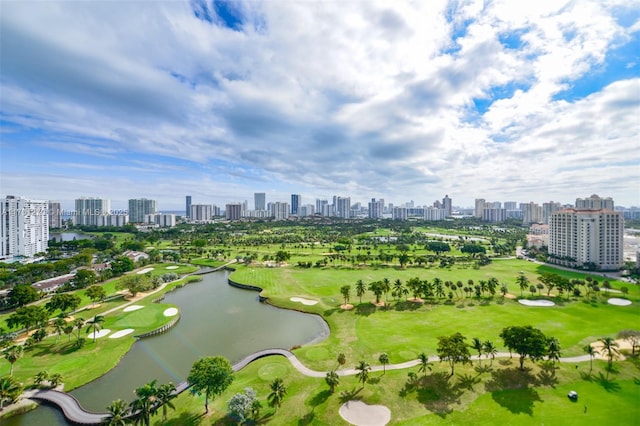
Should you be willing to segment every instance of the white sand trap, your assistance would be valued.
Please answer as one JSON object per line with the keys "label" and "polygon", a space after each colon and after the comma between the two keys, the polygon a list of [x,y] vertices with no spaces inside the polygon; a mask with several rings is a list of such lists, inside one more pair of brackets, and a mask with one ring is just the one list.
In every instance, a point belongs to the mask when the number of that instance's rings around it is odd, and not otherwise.
{"label": "white sand trap", "polygon": [[96,333],[91,333],[87,336],[91,339],[97,338],[101,338],[106,336],[112,331],[108,329],[103,329],[101,330],[100,330]]}
{"label": "white sand trap", "polygon": [[318,303],[318,301],[306,299],[298,297],[291,297],[290,300],[294,302],[298,302],[309,306],[314,305]]}
{"label": "white sand trap", "polygon": [[632,304],[633,303],[629,300],[620,298],[611,298],[606,301],[609,303],[609,304],[619,306],[627,306]]}
{"label": "white sand trap", "polygon": [[144,308],[144,306],[138,305],[132,305],[125,307],[123,310],[123,312],[129,312],[138,310]]}
{"label": "white sand trap", "polygon": [[116,332],[109,336],[110,339],[120,338],[125,336],[134,332],[134,329],[125,329]]}
{"label": "white sand trap", "polygon": [[340,415],[343,419],[351,424],[358,426],[384,426],[391,420],[391,412],[386,406],[378,405],[368,405],[360,401],[355,400],[346,402],[340,407],[339,412]]}
{"label": "white sand trap", "polygon": [[145,274],[154,270],[154,268],[146,268],[142,270],[137,272],[137,274]]}
{"label": "white sand trap", "polygon": [[175,265],[174,265],[172,266],[167,266],[166,269],[171,270],[177,269],[180,267]]}
{"label": "white sand trap", "polygon": [[550,307],[555,305],[556,304],[552,301],[548,300],[531,300],[522,299],[518,300],[518,302],[523,305],[527,306],[544,307]]}
{"label": "white sand trap", "polygon": [[169,308],[164,311],[164,316],[169,317],[177,315],[178,311],[178,309],[176,308]]}

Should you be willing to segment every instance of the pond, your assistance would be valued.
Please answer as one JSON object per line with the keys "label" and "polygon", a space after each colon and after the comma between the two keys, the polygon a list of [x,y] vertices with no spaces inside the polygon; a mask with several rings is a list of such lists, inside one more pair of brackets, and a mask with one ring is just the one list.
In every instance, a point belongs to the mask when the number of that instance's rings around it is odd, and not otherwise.
{"label": "pond", "polygon": [[[165,302],[179,305],[181,312],[181,318],[177,325],[166,333],[136,342],[117,367],[98,379],[72,392],[86,410],[105,412],[105,407],[118,398],[131,401],[134,389],[154,379],[160,384],[171,381],[176,385],[185,380],[194,361],[204,356],[223,355],[233,363],[258,350],[269,348],[288,348],[322,339],[328,335],[328,328],[325,322],[318,316],[276,308],[258,301],[258,293],[232,287],[227,284],[228,272],[218,272],[202,276],[203,282],[191,284],[166,295]],[[9,426],[24,425],[44,425],[67,424],[56,409],[44,406],[22,416],[18,416],[3,423]]]}

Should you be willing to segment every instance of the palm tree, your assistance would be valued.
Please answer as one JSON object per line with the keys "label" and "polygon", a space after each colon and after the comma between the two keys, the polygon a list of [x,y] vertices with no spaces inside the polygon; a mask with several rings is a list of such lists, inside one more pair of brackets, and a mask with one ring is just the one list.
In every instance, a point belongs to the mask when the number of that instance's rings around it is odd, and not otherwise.
{"label": "palm tree", "polygon": [[340,378],[339,377],[335,370],[331,370],[326,373],[325,380],[327,384],[330,388],[330,393],[334,393],[335,387],[339,385]]}
{"label": "palm tree", "polygon": [[484,346],[480,339],[476,337],[475,336],[472,340],[471,348],[472,348],[478,352],[479,367],[480,365],[481,367],[481,358],[484,347]]}
{"label": "palm tree", "polygon": [[386,364],[390,363],[389,362],[389,358],[388,354],[384,353],[381,353],[379,357],[379,361],[383,366],[383,374],[386,374]]}
{"label": "palm tree", "polygon": [[70,337],[68,341],[70,342],[71,338],[71,336],[75,327],[71,324],[70,325],[66,325],[63,329],[63,332]]}
{"label": "palm tree", "polygon": [[67,323],[66,322],[63,318],[56,318],[56,319],[53,324],[54,331],[57,335],[56,339],[56,343],[57,343],[59,338],[64,331],[65,328]]}
{"label": "palm tree", "polygon": [[594,347],[590,345],[586,345],[583,349],[585,353],[589,355],[590,359],[590,375],[592,371],[592,367],[593,359],[598,353],[599,355],[599,351],[594,348]]}
{"label": "palm tree", "polygon": [[10,376],[6,376],[1,378],[0,379],[0,411],[2,410],[4,405],[4,401],[7,400],[11,402],[15,401],[22,392],[22,385],[14,378]]}
{"label": "palm tree", "polygon": [[609,370],[612,366],[613,358],[619,356],[620,352],[619,351],[619,345],[613,338],[609,337],[605,337],[600,339],[599,338],[599,342],[603,344],[602,351],[604,354],[605,352],[608,359]]}
{"label": "palm tree", "polygon": [[164,384],[159,387],[156,394],[158,407],[162,407],[162,417],[161,424],[165,423],[167,416],[167,408],[176,409],[171,400],[177,397],[176,390],[176,386],[172,383],[167,383],[169,384]]}
{"label": "palm tree", "polygon": [[84,319],[82,318],[76,318],[73,322],[73,324],[74,328],[78,330],[77,339],[79,340],[81,336],[80,335],[81,330],[85,323]]}
{"label": "palm tree", "polygon": [[49,377],[48,372],[46,371],[39,371],[34,378],[34,382],[36,385],[40,385],[42,382],[46,381]]}
{"label": "palm tree", "polygon": [[557,360],[558,362],[561,354],[560,351],[561,350],[559,342],[555,337],[550,337],[549,340],[548,355],[548,359],[553,361],[554,365]]}
{"label": "palm tree", "polygon": [[131,411],[137,419],[136,423],[139,422],[147,426],[150,426],[150,416],[157,410],[156,406],[158,389],[156,387],[157,380],[153,380],[153,381],[135,390],[135,392],[137,399],[130,403],[130,407]]}
{"label": "palm tree", "polygon": [[24,353],[24,350],[22,346],[14,345],[5,351],[5,359],[11,364],[10,369],[10,376],[12,376],[14,365],[17,361],[17,360],[21,358]]}
{"label": "palm tree", "polygon": [[389,279],[388,278],[384,278],[382,281],[382,289],[385,295],[385,301],[389,302],[388,301],[388,294],[391,289],[391,283]]}
{"label": "palm tree", "polygon": [[355,368],[358,372],[356,376],[361,383],[362,381],[363,387],[368,379],[371,368],[369,364],[365,361],[361,360]]}
{"label": "palm tree", "polygon": [[88,327],[86,331],[88,335],[90,331],[93,330],[93,341],[95,344],[97,336],[96,338],[96,336],[97,332],[101,330],[101,325],[105,320],[104,316],[100,315],[96,315],[92,320],[87,321]]}
{"label": "palm tree", "polygon": [[114,401],[106,408],[109,415],[103,424],[106,426],[124,426],[128,423],[126,419],[129,413],[129,410],[127,406],[126,402],[121,399],[118,399]]}
{"label": "palm tree", "polygon": [[270,386],[271,392],[268,397],[268,402],[271,407],[276,407],[276,409],[280,407],[285,396],[287,392],[286,388],[282,379],[278,377],[274,379]]}
{"label": "palm tree", "polygon": [[418,371],[423,373],[426,378],[427,371],[431,371],[431,366],[429,362],[428,356],[423,352],[423,353],[419,354],[418,358],[419,360],[419,369]]}
{"label": "palm tree", "polygon": [[62,375],[59,373],[53,373],[49,378],[49,382],[50,386],[54,388],[61,384],[62,382]]}
{"label": "palm tree", "polygon": [[518,276],[516,280],[517,285],[518,284],[521,291],[521,296],[523,295],[523,291],[528,288],[529,284],[529,281],[527,277],[521,272]]}
{"label": "palm tree", "polygon": [[339,353],[337,357],[337,361],[340,366],[343,366],[346,362],[346,355],[343,353]]}
{"label": "palm tree", "polygon": [[344,305],[347,305],[349,301],[350,296],[350,292],[351,288],[349,285],[345,285],[341,287],[341,293],[344,299]]}
{"label": "palm tree", "polygon": [[488,340],[483,343],[483,350],[485,354],[491,358],[490,365],[491,367],[493,360],[494,360],[497,353],[497,349],[495,346],[491,341]]}
{"label": "palm tree", "polygon": [[397,298],[398,300],[400,297],[403,293],[403,284],[401,280],[399,279],[395,279],[393,287],[392,296]]}
{"label": "palm tree", "polygon": [[361,279],[356,282],[356,294],[359,298],[360,303],[362,303],[362,296],[365,294],[366,290],[366,286],[364,282]]}

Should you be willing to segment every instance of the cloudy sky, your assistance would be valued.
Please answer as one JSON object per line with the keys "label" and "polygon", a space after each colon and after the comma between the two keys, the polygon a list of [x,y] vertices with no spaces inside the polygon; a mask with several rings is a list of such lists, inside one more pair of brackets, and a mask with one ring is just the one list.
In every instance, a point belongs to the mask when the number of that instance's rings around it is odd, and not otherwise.
{"label": "cloudy sky", "polygon": [[410,200],[427,205],[449,193],[456,205],[472,205],[475,197],[495,201],[557,201],[569,203],[593,193],[613,197],[617,205],[640,205],[640,2],[632,0],[606,1],[344,1],[112,1],[56,2],[4,1],[0,4],[0,166],[0,193],[59,200],[69,209],[74,198],[85,195],[111,198],[113,208],[125,207],[127,198],[157,198],[161,210],[184,210],[184,195],[192,195],[194,203],[216,203],[248,200],[252,209],[254,192],[267,192],[267,201],[287,201],[291,193],[301,193],[304,204],[335,195],[351,196],[352,202],[378,198],[397,204]]}

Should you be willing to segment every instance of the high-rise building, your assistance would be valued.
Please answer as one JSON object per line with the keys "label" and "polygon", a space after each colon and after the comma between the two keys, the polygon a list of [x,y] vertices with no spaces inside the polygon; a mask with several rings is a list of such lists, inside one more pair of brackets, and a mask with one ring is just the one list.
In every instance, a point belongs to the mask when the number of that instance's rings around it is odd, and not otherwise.
{"label": "high-rise building", "polygon": [[269,210],[272,217],[276,220],[286,220],[289,216],[290,208],[289,203],[283,202],[276,202],[272,203],[269,203]]}
{"label": "high-rise building", "polygon": [[442,205],[445,211],[446,216],[451,216],[453,212],[452,203],[452,199],[446,194],[442,201]]}
{"label": "high-rise building", "polygon": [[424,213],[423,211],[425,221],[437,221],[444,220],[446,216],[446,210],[441,208],[437,208],[430,206],[428,206],[424,208]]}
{"label": "high-rise building", "polygon": [[394,220],[407,220],[408,216],[408,212],[406,207],[394,207],[392,211],[392,216]]}
{"label": "high-rise building", "polygon": [[551,214],[562,209],[562,207],[561,203],[557,202],[549,201],[551,202],[547,202],[543,203],[542,208],[542,219],[543,223],[548,224]]}
{"label": "high-rise building", "polygon": [[350,197],[336,197],[336,204],[337,202],[336,211],[336,216],[341,218],[348,219],[350,218],[351,210],[351,204]]}
{"label": "high-rise building", "polygon": [[240,220],[242,217],[242,204],[240,203],[228,203],[230,204],[226,204],[225,211],[226,219],[232,221]]}
{"label": "high-rise building", "polygon": [[257,210],[266,210],[266,194],[264,193],[254,193],[254,209]]}
{"label": "high-rise building", "polygon": [[482,218],[483,210],[485,209],[485,205],[486,203],[485,199],[475,199],[475,206],[474,213],[475,217],[480,219]]}
{"label": "high-rise building", "polygon": [[532,202],[526,203],[520,205],[523,212],[523,225],[527,226],[536,223],[542,223],[543,221],[542,211],[542,207],[536,203]]}
{"label": "high-rise building", "polygon": [[325,214],[325,209],[327,205],[328,207],[328,200],[326,200],[316,199],[316,202],[315,211],[320,214],[324,216],[328,216],[328,214]]}
{"label": "high-rise building", "polygon": [[506,209],[500,208],[496,208],[493,207],[489,208],[485,208],[483,211],[483,215],[482,219],[489,222],[496,223],[505,221],[507,217]]}
{"label": "high-rise building", "polygon": [[575,208],[581,210],[597,210],[601,209],[614,210],[614,203],[613,199],[609,197],[604,199],[595,194],[585,199],[577,198],[575,204]]}
{"label": "high-rise building", "polygon": [[191,204],[190,209],[190,218],[192,221],[203,222],[211,221],[214,214],[213,207],[215,207],[211,205],[199,204]]}
{"label": "high-rise building", "polygon": [[314,215],[315,211],[314,205],[310,204],[306,204],[308,205],[301,205],[299,209],[298,216],[303,217],[310,216]]}
{"label": "high-rise building", "polygon": [[134,223],[144,223],[146,215],[151,215],[157,213],[156,200],[152,200],[144,198],[140,199],[132,199],[128,200],[128,204],[129,222]]}
{"label": "high-rise building", "polygon": [[111,214],[111,207],[110,200],[106,199],[91,197],[82,197],[75,200],[75,208],[74,223],[75,225],[90,226],[98,226],[98,217]]}
{"label": "high-rise building", "polygon": [[186,196],[186,206],[185,217],[187,218],[191,218],[191,213],[192,197],[190,196]]}
{"label": "high-rise building", "polygon": [[291,194],[291,214],[293,215],[297,215],[298,213],[299,206],[301,205],[301,195],[299,194]]}
{"label": "high-rise building", "polygon": [[385,200],[380,200],[376,201],[376,199],[372,197],[371,202],[368,203],[368,217],[371,218],[376,219],[381,218],[383,217],[384,201]]}
{"label": "high-rise building", "polygon": [[122,227],[129,223],[129,216],[125,214],[106,214],[98,216],[97,215],[96,226],[103,226]]}
{"label": "high-rise building", "polygon": [[62,215],[61,206],[60,202],[56,201],[48,201],[48,206],[49,228],[53,229],[57,229],[62,227]]}
{"label": "high-rise building", "polygon": [[165,214],[158,213],[145,216],[145,223],[150,224],[156,224],[160,227],[174,227],[176,224],[176,214]]}
{"label": "high-rise building", "polygon": [[504,203],[504,207],[507,211],[512,210],[517,210],[517,202],[513,201],[505,201]]}
{"label": "high-rise building", "polygon": [[0,258],[6,258],[16,256],[32,257],[47,250],[49,237],[49,226],[48,201],[30,200],[14,196],[8,196],[2,201],[0,231]]}
{"label": "high-rise building", "polygon": [[548,249],[550,261],[568,266],[592,268],[603,270],[617,270],[623,265],[624,259],[623,244],[624,222],[622,213],[606,209],[592,210],[594,209],[583,210],[571,208],[552,213],[550,217],[549,230],[549,245]]}

